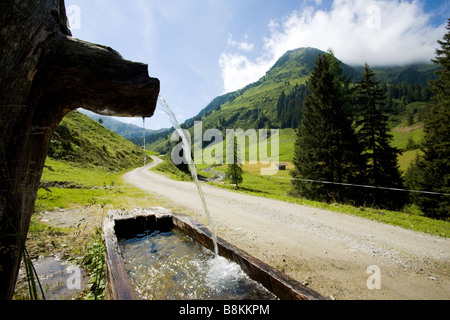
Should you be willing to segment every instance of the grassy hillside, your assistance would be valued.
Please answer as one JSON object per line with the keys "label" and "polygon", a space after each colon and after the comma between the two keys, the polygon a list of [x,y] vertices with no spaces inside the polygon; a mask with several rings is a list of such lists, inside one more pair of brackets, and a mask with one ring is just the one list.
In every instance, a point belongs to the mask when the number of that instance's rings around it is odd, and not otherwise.
{"label": "grassy hillside", "polygon": [[399,157],[399,163],[401,171],[405,173],[420,151],[420,145],[424,137],[424,126],[423,121],[424,115],[427,109],[430,108],[430,104],[422,102],[415,102],[406,106],[404,112],[390,122],[395,125],[390,129],[393,137],[392,145],[403,151],[403,152]]}
{"label": "grassy hillside", "polygon": [[[224,128],[239,128],[243,129],[258,128],[276,128],[280,127],[280,122],[277,118],[276,106],[282,91],[288,94],[292,92],[296,85],[304,85],[313,69],[318,55],[325,53],[317,49],[311,48],[301,48],[295,50],[289,51],[281,57],[273,67],[258,81],[249,85],[242,89],[227,95],[222,104],[197,117],[196,120],[202,120],[205,128],[216,128],[220,130]],[[355,74],[352,68],[344,64],[342,64],[345,73],[353,77]],[[193,123],[188,121],[185,125],[188,129]]]}
{"label": "grassy hillside", "polygon": [[[66,116],[58,127],[52,139],[48,157],[41,181],[43,188],[39,190],[36,206],[36,211],[51,210],[56,207],[61,208],[69,208],[96,205],[103,206],[111,204],[111,208],[126,207],[130,197],[142,196],[142,193],[131,189],[122,182],[123,173],[133,168],[139,167],[144,164],[144,151],[129,141],[81,113],[74,111]],[[148,157],[153,153],[147,152]]]}
{"label": "grassy hillside", "polygon": [[[424,132],[423,129],[423,123],[419,121],[414,122],[411,126],[407,126],[404,119],[400,118],[396,120],[401,123],[392,128],[391,134],[393,135],[392,145],[403,151],[399,158],[400,169],[404,174],[419,151],[419,146],[423,139]],[[294,158],[294,147],[296,139],[296,130],[292,129],[280,129],[279,148],[279,161],[291,164]],[[223,158],[223,162],[226,162],[226,145],[225,141],[218,146],[217,145],[205,147],[203,150],[204,156],[204,163],[209,163],[213,160],[207,157],[212,154],[214,154],[213,149],[217,148],[222,150]],[[251,155],[255,153],[258,155],[258,145],[249,145],[248,140],[245,147],[246,161],[247,163]],[[206,164],[198,166],[202,169],[210,167],[210,166]],[[173,144],[169,144],[165,141],[161,141],[160,143],[173,147]],[[259,173],[259,166],[258,169],[254,170],[247,168],[255,173]],[[271,140],[269,137],[269,149],[270,147]],[[260,160],[258,156],[258,161]]]}
{"label": "grassy hillside", "polygon": [[121,171],[128,168],[136,167],[143,164],[144,154],[143,150],[121,136],[109,130],[102,125],[77,111],[73,111],[65,117],[61,123],[57,128],[50,145],[48,156],[52,159],[66,161],[85,167],[93,167],[100,168],[111,171]]}

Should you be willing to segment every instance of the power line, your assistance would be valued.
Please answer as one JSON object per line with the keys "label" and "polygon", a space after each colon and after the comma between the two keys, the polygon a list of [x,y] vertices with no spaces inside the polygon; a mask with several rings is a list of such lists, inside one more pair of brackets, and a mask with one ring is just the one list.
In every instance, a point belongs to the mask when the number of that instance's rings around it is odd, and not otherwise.
{"label": "power line", "polygon": [[395,191],[414,193],[428,194],[433,195],[437,195],[450,196],[450,194],[447,193],[443,193],[427,191],[411,190],[396,188],[383,187],[368,185],[353,184],[347,183],[340,183],[336,182],[324,181],[305,179],[292,178],[280,177],[276,177],[276,178],[293,180],[313,183],[332,184],[336,185],[349,186],[365,188],[384,190]]}

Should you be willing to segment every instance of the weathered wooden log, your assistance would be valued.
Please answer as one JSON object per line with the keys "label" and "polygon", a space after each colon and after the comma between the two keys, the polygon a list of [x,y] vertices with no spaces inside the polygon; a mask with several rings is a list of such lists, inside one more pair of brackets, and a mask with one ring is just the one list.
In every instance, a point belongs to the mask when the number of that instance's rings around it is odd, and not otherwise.
{"label": "weathered wooden log", "polygon": [[1,0],[0,5],[0,284],[0,300],[12,298],[19,268],[22,253],[50,141],[56,127],[67,113],[77,108],[82,107],[103,115],[151,117],[154,112],[159,92],[159,81],[148,76],[147,65],[126,61],[115,51],[107,47],[93,44],[72,38],[67,23],[64,0]]}

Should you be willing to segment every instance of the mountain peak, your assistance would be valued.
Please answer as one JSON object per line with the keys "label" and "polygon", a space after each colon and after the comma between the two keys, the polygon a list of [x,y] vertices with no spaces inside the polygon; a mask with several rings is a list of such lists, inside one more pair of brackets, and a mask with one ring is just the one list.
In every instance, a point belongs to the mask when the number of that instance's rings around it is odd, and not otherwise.
{"label": "mountain peak", "polygon": [[327,54],[319,49],[309,47],[305,47],[287,51],[282,57],[280,57],[273,67],[268,71],[267,75],[274,75],[279,74],[280,76],[284,73],[286,77],[290,77],[293,75],[281,71],[285,71],[288,69],[300,69],[304,70],[300,76],[308,75],[314,67],[316,59],[319,54]]}
{"label": "mountain peak", "polygon": [[[267,73],[266,76],[273,77],[278,80],[286,80],[290,78],[295,78],[309,76],[314,68],[318,55],[327,55],[328,53],[313,47],[302,47],[287,51],[275,64]],[[343,63],[343,62],[339,60],[344,73],[348,78],[356,78],[358,75],[353,68]]]}

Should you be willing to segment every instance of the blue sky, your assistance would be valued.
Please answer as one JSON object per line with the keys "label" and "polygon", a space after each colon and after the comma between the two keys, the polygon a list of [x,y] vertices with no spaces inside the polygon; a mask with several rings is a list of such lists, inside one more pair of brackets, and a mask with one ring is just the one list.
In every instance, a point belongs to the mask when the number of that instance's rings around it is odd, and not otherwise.
{"label": "blue sky", "polygon": [[[338,58],[349,64],[390,65],[427,61],[433,58],[437,40],[441,39],[446,32],[445,25],[450,13],[450,4],[446,1],[430,1],[338,0],[332,1],[318,0],[66,0],[66,6],[73,36],[91,42],[109,46],[120,52],[125,59],[146,63],[149,67],[149,75],[161,79],[161,92],[181,122],[194,116],[218,95],[238,89],[261,78],[283,53],[292,49],[311,46],[324,50],[332,48]],[[154,117],[146,120],[146,128],[151,129],[171,127],[163,113],[157,110]],[[142,119],[127,119],[121,121],[142,125]]]}

